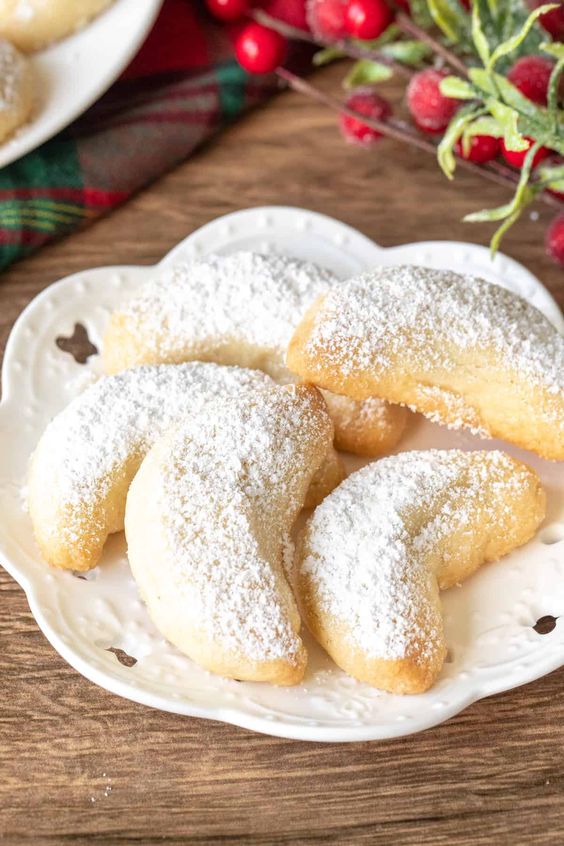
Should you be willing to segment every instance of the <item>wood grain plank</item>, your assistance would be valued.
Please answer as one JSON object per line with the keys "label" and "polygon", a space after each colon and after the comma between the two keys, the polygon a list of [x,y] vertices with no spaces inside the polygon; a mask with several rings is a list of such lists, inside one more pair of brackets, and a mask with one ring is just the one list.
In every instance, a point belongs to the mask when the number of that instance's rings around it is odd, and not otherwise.
{"label": "wood grain plank", "polygon": [[[564,833],[564,726],[563,669],[526,687],[478,703],[440,727],[409,738],[383,743],[327,744],[301,743],[256,735],[234,727],[161,713],[112,696],[75,673],[52,649],[37,628],[20,587],[0,571],[0,674],[3,694],[0,709],[0,835],[6,844],[233,844],[400,843],[413,846],[559,843]],[[96,265],[153,262],[189,232],[214,217],[239,208],[270,203],[300,205],[339,217],[386,246],[417,240],[452,238],[487,243],[490,228],[460,223],[462,215],[478,206],[499,204],[507,198],[504,191],[464,174],[451,186],[427,157],[383,143],[371,153],[349,147],[340,141],[331,114],[291,93],[238,124],[110,217],[14,266],[0,277],[0,343],[2,350],[14,319],[39,290],[64,275]],[[527,220],[509,235],[503,248],[537,274],[564,304],[564,275],[543,255],[542,230],[550,215],[541,208],[539,221]],[[340,71],[331,68],[321,76],[322,84],[333,86]]]}

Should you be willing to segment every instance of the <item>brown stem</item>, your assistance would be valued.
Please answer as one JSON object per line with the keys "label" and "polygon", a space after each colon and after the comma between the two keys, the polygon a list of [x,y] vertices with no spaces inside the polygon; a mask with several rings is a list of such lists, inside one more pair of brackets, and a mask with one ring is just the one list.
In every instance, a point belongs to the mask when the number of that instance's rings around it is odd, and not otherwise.
{"label": "brown stem", "polygon": [[365,117],[349,107],[333,96],[319,90],[302,78],[281,67],[276,70],[278,76],[282,79],[294,90],[312,98],[338,112],[352,117],[356,119],[361,119],[363,123],[387,136],[403,142],[407,142],[418,148],[436,154],[436,146],[429,141],[404,129],[398,124],[392,121],[382,121],[378,119]]}
{"label": "brown stem", "polygon": [[411,78],[413,70],[407,66],[378,51],[363,46],[345,39],[330,44],[316,41],[310,33],[292,26],[273,17],[262,10],[258,9],[252,12],[251,16],[258,22],[278,32],[288,38],[307,42],[322,47],[334,47],[353,59],[366,59],[378,62],[391,68],[395,73],[406,78]]}
{"label": "brown stem", "polygon": [[314,44],[318,43],[309,32],[293,26],[270,15],[261,9],[255,9],[250,12],[250,16],[257,22],[265,26],[278,32],[289,39],[303,41]]}
{"label": "brown stem", "polygon": [[464,77],[468,77],[468,69],[462,60],[453,52],[446,47],[439,41],[426,31],[413,22],[406,14],[399,12],[396,16],[395,22],[398,27],[404,34],[428,44],[436,54],[441,56],[445,62]]}
{"label": "brown stem", "polygon": [[[350,108],[333,96],[321,91],[302,78],[284,68],[277,68],[277,74],[290,88],[327,106],[338,113],[347,115],[356,119],[379,132],[383,135],[405,143],[436,156],[437,152],[437,144],[416,134],[395,121],[383,121],[363,115]],[[479,165],[457,156],[458,165],[464,169],[502,186],[514,188],[518,181],[518,176],[511,170],[498,163],[490,163],[490,165]],[[545,192],[537,197],[551,207],[562,208],[560,201]]]}
{"label": "brown stem", "polygon": [[337,42],[334,46],[346,53],[349,57],[357,59],[366,59],[384,64],[394,70],[396,74],[410,80],[415,71],[411,68],[391,58],[385,54],[379,51],[364,47],[360,44],[355,44],[347,40],[342,40]]}

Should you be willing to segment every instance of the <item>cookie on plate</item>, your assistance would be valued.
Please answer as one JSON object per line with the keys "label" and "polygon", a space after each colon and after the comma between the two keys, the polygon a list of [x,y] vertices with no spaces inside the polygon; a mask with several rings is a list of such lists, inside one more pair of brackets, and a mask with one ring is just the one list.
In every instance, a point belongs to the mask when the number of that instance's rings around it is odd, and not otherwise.
{"label": "cookie on plate", "polygon": [[321,395],[312,386],[281,387],[211,403],[202,412],[191,415],[154,445],[142,464],[128,493],[125,522],[129,559],[139,590],[158,629],[182,651],[207,670],[241,680],[266,681],[281,685],[297,684],[303,677],[307,656],[299,634],[301,621],[291,589],[285,578],[284,563],[292,554],[291,531],[313,478],[332,443],[332,425]]}
{"label": "cookie on plate", "polygon": [[0,144],[11,135],[30,118],[34,103],[34,82],[32,69],[29,60],[16,49],[10,42],[0,38]]}
{"label": "cookie on plate", "polygon": [[330,391],[361,401],[374,396],[405,405],[448,427],[466,427],[483,436],[502,438],[552,460],[564,460],[564,338],[538,309],[514,293],[482,279],[448,271],[409,266],[381,267],[341,284],[319,298],[299,325],[288,348],[287,366],[300,377]]}
{"label": "cookie on plate", "polygon": [[439,591],[464,580],[485,563],[494,561],[530,540],[545,515],[545,495],[535,472],[501,451],[432,450],[407,452],[377,461],[352,474],[320,504],[305,527],[296,559],[297,594],[305,621],[316,639],[342,669],[359,680],[394,693],[419,693],[432,686],[442,667],[446,651]]}
{"label": "cookie on plate", "polygon": [[60,40],[83,26],[111,4],[114,0],[0,0],[0,37],[8,39],[24,52],[33,52]]}
{"label": "cookie on plate", "polygon": [[[279,255],[264,255],[243,251],[226,256],[210,255],[198,261],[166,268],[144,286],[137,295],[113,312],[104,340],[103,355],[106,371],[112,373],[140,364],[184,361],[196,359],[263,370],[282,384],[294,381],[285,364],[286,349],[295,327],[318,295],[339,282],[333,273],[314,264]],[[376,457],[396,445],[404,430],[408,413],[405,409],[374,399],[367,403],[327,398],[335,428],[336,448]]]}
{"label": "cookie on plate", "polygon": [[[198,362],[190,362],[182,365],[147,366],[136,368],[115,376],[102,378],[76,398],[49,423],[31,459],[28,490],[29,509],[36,539],[46,561],[54,566],[82,571],[96,566],[108,535],[122,530],[127,490],[149,447],[169,428],[187,416],[203,409],[214,399],[239,395],[252,396],[255,392],[277,390],[276,384],[262,372]],[[332,448],[311,491],[309,505],[314,505],[343,478],[342,467]]]}

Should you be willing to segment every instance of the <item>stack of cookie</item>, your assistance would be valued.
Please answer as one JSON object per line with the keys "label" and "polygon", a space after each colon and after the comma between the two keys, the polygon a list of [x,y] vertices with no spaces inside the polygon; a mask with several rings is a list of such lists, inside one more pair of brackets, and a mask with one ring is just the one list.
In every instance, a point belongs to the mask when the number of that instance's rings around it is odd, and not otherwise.
{"label": "stack of cookie", "polygon": [[[167,268],[111,316],[102,355],[108,374],[79,396],[47,428],[31,461],[29,503],[35,534],[44,557],[51,565],[83,571],[96,565],[108,535],[125,528],[131,569],[156,626],[171,642],[206,669],[234,678],[287,685],[301,682],[308,657],[299,633],[302,619],[337,664],[355,678],[396,693],[420,693],[436,681],[446,654],[439,592],[530,540],[545,516],[545,494],[534,471],[501,451],[436,450],[403,452],[382,458],[399,444],[411,408],[446,426],[467,428],[486,437],[497,436],[552,460],[564,460],[564,339],[536,309],[510,292],[479,279],[415,267],[380,268],[345,283],[315,265],[288,258],[240,252]],[[346,479],[337,449],[376,459]],[[293,527],[304,505],[314,509],[294,547]]]}

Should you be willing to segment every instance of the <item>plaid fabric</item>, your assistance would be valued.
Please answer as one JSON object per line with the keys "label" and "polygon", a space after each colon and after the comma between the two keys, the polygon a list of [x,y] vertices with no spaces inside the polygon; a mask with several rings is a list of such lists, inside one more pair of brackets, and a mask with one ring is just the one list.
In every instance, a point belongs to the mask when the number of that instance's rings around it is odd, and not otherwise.
{"label": "plaid fabric", "polygon": [[209,136],[250,107],[274,92],[275,84],[271,78],[248,77],[234,61],[227,31],[210,20],[196,0],[166,0],[158,20],[139,53],[122,76],[102,98],[73,124],[57,136],[20,160],[0,170],[0,269],[44,244],[110,211],[152,180],[184,159]]}

